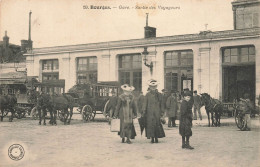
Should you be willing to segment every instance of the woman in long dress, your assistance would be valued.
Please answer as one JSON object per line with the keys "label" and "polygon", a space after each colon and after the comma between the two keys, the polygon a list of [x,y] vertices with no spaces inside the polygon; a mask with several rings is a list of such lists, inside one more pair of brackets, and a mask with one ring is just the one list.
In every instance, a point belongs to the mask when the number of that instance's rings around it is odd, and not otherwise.
{"label": "woman in long dress", "polygon": [[150,91],[146,94],[142,110],[142,117],[144,117],[146,121],[146,125],[145,127],[147,140],[151,138],[151,143],[158,143],[158,138],[162,138],[166,136],[165,135],[161,122],[161,118],[163,117],[164,113],[164,109],[162,101],[162,95],[158,92],[157,87],[158,83],[157,81],[152,79],[153,80],[149,80],[148,83]]}
{"label": "woman in long dress", "polygon": [[137,117],[137,108],[136,103],[134,99],[134,97],[131,92],[134,90],[134,87],[127,85],[129,84],[125,84],[121,86],[121,87],[123,91],[123,94],[120,95],[118,99],[116,110],[114,116],[118,118],[119,116],[120,120],[120,130],[119,134],[122,139],[122,143],[126,142],[125,141],[125,138],[127,138],[126,143],[130,144],[133,143],[129,140],[135,138],[136,134],[133,122],[133,119]]}

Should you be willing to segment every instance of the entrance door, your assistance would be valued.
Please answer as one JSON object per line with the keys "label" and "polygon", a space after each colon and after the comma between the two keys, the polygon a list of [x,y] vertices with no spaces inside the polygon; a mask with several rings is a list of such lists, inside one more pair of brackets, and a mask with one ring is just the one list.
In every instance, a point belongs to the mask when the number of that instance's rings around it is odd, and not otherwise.
{"label": "entrance door", "polygon": [[249,93],[250,97],[250,99],[254,101],[255,95],[255,66],[253,65],[250,65],[246,66],[234,66],[224,67],[224,81],[223,85],[224,91],[224,101],[227,102],[233,102],[234,99],[238,99],[242,97],[245,93]]}

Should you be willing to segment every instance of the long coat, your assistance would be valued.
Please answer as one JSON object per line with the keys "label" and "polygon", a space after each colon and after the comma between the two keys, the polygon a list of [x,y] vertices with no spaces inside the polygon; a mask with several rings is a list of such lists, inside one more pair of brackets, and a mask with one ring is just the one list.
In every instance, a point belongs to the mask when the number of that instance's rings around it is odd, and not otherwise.
{"label": "long coat", "polygon": [[166,104],[167,111],[166,109],[167,115],[169,117],[176,117],[177,115],[178,105],[177,98],[173,96],[169,96],[167,99]]}
{"label": "long coat", "polygon": [[144,102],[144,95],[140,95],[137,100],[138,110],[139,113],[143,112],[142,111],[142,106]]}
{"label": "long coat", "polygon": [[123,94],[121,95],[120,95],[118,99],[116,108],[115,112],[115,116],[120,118],[120,130],[119,134],[121,138],[127,137],[133,139],[135,138],[136,134],[133,122],[134,117],[138,116],[137,115],[137,108],[136,103],[133,96],[131,95],[127,96]]}
{"label": "long coat", "polygon": [[180,117],[179,134],[182,136],[192,136],[192,129],[191,131],[192,125],[192,109],[190,107],[190,103],[185,100],[182,100],[180,111]]}
{"label": "long coat", "polygon": [[165,135],[160,119],[164,114],[162,103],[162,95],[156,90],[157,91],[152,91],[151,89],[151,91],[147,93],[145,97],[142,111],[144,112],[143,114],[146,119],[146,128],[145,126],[146,132],[146,136],[149,140],[151,137],[160,138],[165,137]]}

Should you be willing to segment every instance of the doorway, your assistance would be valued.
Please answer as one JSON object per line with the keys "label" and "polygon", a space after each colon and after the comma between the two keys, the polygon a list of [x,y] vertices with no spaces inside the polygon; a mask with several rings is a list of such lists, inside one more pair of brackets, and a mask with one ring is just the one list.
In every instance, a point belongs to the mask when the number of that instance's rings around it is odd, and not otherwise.
{"label": "doorway", "polygon": [[223,79],[224,79],[223,83],[223,87],[224,101],[227,102],[233,102],[234,99],[238,99],[242,97],[247,92],[250,96],[250,100],[254,101],[255,99],[255,86],[256,88],[255,81],[255,65],[247,65],[243,66],[229,66],[223,67]]}

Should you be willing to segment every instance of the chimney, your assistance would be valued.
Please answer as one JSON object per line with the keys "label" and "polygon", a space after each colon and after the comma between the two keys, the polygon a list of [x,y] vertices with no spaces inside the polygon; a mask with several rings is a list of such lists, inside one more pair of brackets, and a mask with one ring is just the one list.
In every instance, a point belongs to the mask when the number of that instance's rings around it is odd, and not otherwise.
{"label": "chimney", "polygon": [[153,27],[149,27],[148,24],[148,14],[150,13],[146,13],[146,26],[144,28],[145,32],[144,33],[144,38],[147,38],[156,37],[156,28]]}
{"label": "chimney", "polygon": [[9,37],[7,35],[7,31],[5,31],[5,36],[3,38],[3,47],[6,48],[9,46]]}
{"label": "chimney", "polygon": [[32,48],[33,44],[32,46],[33,41],[31,39],[31,16],[32,12],[30,10],[29,17],[29,33],[28,40],[28,44],[27,48],[31,50],[32,50]]}

